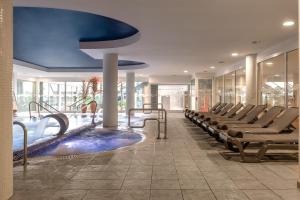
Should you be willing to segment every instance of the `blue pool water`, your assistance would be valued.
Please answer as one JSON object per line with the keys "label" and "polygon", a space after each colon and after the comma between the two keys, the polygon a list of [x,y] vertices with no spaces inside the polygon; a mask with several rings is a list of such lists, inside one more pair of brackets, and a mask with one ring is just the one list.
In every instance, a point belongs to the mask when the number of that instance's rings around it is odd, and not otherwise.
{"label": "blue pool water", "polygon": [[[27,113],[24,114],[20,113],[18,118],[13,119],[22,122],[25,124],[28,130],[28,146],[39,144],[57,137],[57,133],[59,129],[59,125],[56,121],[52,119],[48,119],[40,120],[30,119]],[[69,126],[68,131],[76,130],[81,127],[86,125],[90,125],[92,121],[92,114],[70,113],[65,113],[69,119]],[[18,151],[23,149],[23,145],[24,137],[23,131],[21,127],[16,124],[13,128],[13,151]],[[132,117],[132,124],[139,125],[143,122],[143,118],[148,116],[141,113],[137,113],[136,116]],[[119,113],[119,127],[127,127],[128,117],[123,113]],[[97,122],[102,121],[102,113],[97,113],[95,120]]]}
{"label": "blue pool water", "polygon": [[93,129],[69,136],[60,141],[56,142],[38,150],[30,154],[30,157],[43,156],[57,156],[74,155],[88,153],[94,153],[99,152],[108,151],[131,145],[139,142],[143,140],[143,135],[138,133],[131,132],[123,130],[114,130],[99,128]]}
{"label": "blue pool water", "polygon": [[[14,119],[15,120],[24,123],[28,131],[28,145],[34,145],[51,139],[57,137],[57,133],[59,129],[59,125],[56,120],[50,119],[36,120],[38,119],[30,119],[29,116],[20,116]],[[73,130],[79,127],[86,125],[91,124],[92,120],[91,115],[71,114],[67,114],[69,121],[69,126],[68,131]],[[17,125],[13,125],[13,150],[16,151],[23,149],[23,145],[24,137],[23,131],[21,127]],[[98,114],[95,121],[102,121],[102,117]]]}

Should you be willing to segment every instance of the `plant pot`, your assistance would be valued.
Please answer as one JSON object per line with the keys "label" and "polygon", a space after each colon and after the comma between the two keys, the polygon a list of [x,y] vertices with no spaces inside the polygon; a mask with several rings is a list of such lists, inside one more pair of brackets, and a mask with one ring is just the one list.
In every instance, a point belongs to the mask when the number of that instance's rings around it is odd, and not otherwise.
{"label": "plant pot", "polygon": [[86,113],[87,112],[87,108],[86,104],[82,104],[81,107],[81,111],[82,113]]}
{"label": "plant pot", "polygon": [[94,101],[90,103],[90,109],[92,113],[95,113],[97,110],[97,103]]}

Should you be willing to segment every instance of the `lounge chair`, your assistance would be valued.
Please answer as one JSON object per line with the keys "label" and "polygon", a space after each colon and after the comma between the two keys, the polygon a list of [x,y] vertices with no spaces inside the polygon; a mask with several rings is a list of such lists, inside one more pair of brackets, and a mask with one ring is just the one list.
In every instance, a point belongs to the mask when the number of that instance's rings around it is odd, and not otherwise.
{"label": "lounge chair", "polygon": [[223,115],[212,115],[203,120],[202,127],[202,128],[206,129],[212,120],[213,121],[217,121],[229,119],[234,117],[237,113],[243,106],[243,104],[239,103],[238,104],[231,108],[228,112]]}
{"label": "lounge chair", "polygon": [[[229,124],[248,124],[253,123],[257,120],[257,116],[262,112],[263,112],[266,107],[265,105],[259,105],[257,106],[256,106],[247,113],[243,119],[239,120],[231,120],[231,119],[219,121],[215,121],[210,124],[207,129],[210,135],[214,136],[219,142],[219,129],[221,129],[225,126]],[[220,121],[220,125],[219,123]]]}
{"label": "lounge chair", "polygon": [[[234,156],[239,156],[241,161],[244,162],[249,161],[246,159],[250,156],[254,157],[254,161],[252,158],[251,162],[258,162],[262,160],[264,156],[269,155],[281,155],[284,153],[276,151],[276,153],[268,154],[267,153],[268,150],[298,150],[299,129],[295,129],[292,133],[278,134],[245,134],[242,138],[232,137],[228,138],[228,142],[236,147],[236,153],[230,152],[223,152],[222,154],[226,159],[230,159]],[[253,153],[253,148],[251,148],[252,152],[250,153],[245,151],[248,146],[253,143],[257,145],[256,146],[257,151]],[[287,153],[290,154],[290,152]]]}
{"label": "lounge chair", "polygon": [[220,103],[215,109],[210,112],[200,112],[196,113],[193,115],[191,120],[195,123],[196,121],[199,117],[201,118],[205,116],[206,115],[217,114],[221,112],[223,108],[224,109],[226,107],[227,103]]}
{"label": "lounge chair", "polygon": [[233,146],[234,144],[231,143],[231,138],[243,138],[248,134],[264,134],[262,135],[271,134],[278,134],[286,132],[291,132],[294,128],[291,124],[298,118],[299,114],[299,109],[294,107],[293,108],[289,108],[285,110],[282,114],[273,121],[273,123],[266,128],[233,128],[228,131],[223,131],[219,132],[219,137],[224,141],[226,146],[233,151],[236,150]]}
{"label": "lounge chair", "polygon": [[284,107],[280,106],[274,106],[267,111],[256,121],[252,124],[246,123],[242,123],[242,121],[238,121],[237,123],[223,123],[222,126],[218,126],[218,128],[222,130],[226,130],[234,128],[265,128],[269,126],[273,121],[284,109]]}
{"label": "lounge chair", "polygon": [[200,116],[199,114],[198,118],[200,118],[204,120],[205,120],[212,117],[223,116],[233,107],[233,103],[228,103],[230,104],[227,104],[221,109],[217,111],[219,112],[207,113]]}
{"label": "lounge chair", "polygon": [[[226,119],[228,120],[232,120],[234,121],[243,119],[246,115],[254,106],[255,105],[249,104],[247,105],[238,112],[234,117]],[[197,123],[201,128],[202,126],[203,119],[199,118],[197,119]]]}

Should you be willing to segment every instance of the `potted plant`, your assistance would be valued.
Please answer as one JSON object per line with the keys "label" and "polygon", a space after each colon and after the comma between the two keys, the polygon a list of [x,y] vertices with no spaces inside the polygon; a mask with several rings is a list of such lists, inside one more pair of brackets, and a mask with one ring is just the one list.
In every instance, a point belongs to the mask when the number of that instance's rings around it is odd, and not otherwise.
{"label": "potted plant", "polygon": [[92,113],[95,113],[97,110],[97,104],[95,100],[95,96],[98,90],[98,86],[99,78],[96,77],[92,77],[89,82],[91,85],[92,91],[92,95],[93,99],[90,104],[90,108]]}
{"label": "potted plant", "polygon": [[86,113],[87,111],[86,99],[87,97],[88,84],[84,81],[83,82],[82,97],[81,111],[82,113]]}

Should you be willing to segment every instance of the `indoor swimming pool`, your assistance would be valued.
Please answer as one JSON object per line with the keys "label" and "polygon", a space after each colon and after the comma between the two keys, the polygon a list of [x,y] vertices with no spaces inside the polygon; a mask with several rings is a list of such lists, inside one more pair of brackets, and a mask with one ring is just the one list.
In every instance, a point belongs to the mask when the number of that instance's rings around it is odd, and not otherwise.
{"label": "indoor swimming pool", "polygon": [[[57,133],[60,127],[57,121],[53,119],[44,119],[40,120],[35,118],[30,119],[28,116],[20,114],[19,116],[14,119],[15,120],[24,123],[28,131],[28,147],[40,144],[54,139],[58,137]],[[67,132],[75,131],[80,128],[91,125],[92,119],[92,114],[70,113],[66,113],[69,120],[69,126]],[[23,150],[24,135],[21,127],[17,125],[13,125],[13,150],[14,152],[18,151]],[[125,113],[119,113],[118,118],[120,128],[127,128],[128,118]],[[142,113],[138,113],[132,117],[132,124],[136,125],[141,124],[143,120],[147,115]],[[102,113],[98,113],[95,118],[96,125],[101,125],[102,119]],[[90,137],[86,137],[87,140]],[[117,139],[116,137],[111,139]],[[100,137],[107,135],[105,134]],[[104,146],[106,144],[102,143]],[[107,147],[102,147],[105,149]]]}
{"label": "indoor swimming pool", "polygon": [[143,140],[144,137],[143,134],[124,130],[116,130],[104,129],[100,127],[98,128],[94,128],[89,130],[83,131],[79,133],[68,136],[60,140],[58,140],[29,154],[30,157],[51,156],[61,156],[76,155],[80,154],[101,152],[113,150],[123,147],[129,146],[137,143]]}

